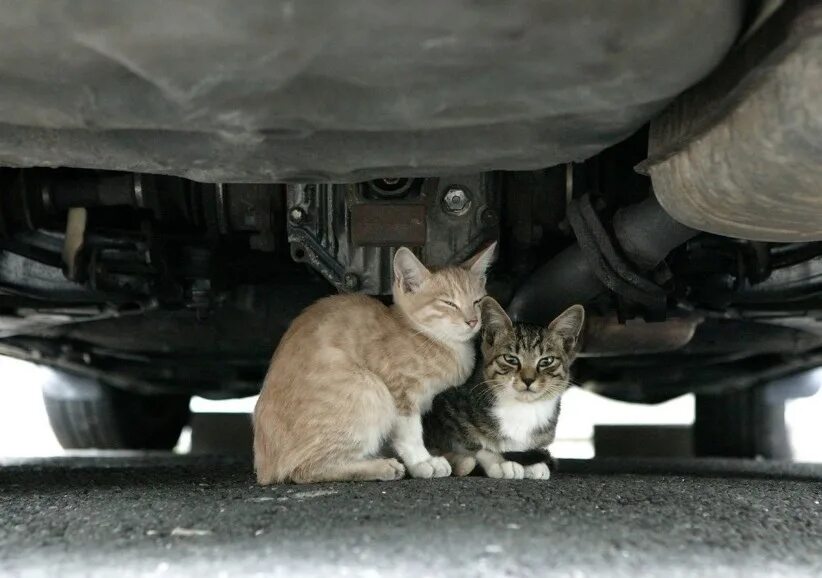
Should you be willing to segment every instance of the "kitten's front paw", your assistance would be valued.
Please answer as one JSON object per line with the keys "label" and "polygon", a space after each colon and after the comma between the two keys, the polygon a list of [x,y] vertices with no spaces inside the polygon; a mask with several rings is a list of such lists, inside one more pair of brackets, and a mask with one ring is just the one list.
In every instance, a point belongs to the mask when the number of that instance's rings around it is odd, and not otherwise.
{"label": "kitten's front paw", "polygon": [[525,469],[521,464],[511,461],[504,461],[491,465],[488,469],[486,473],[488,477],[502,479],[523,479],[524,475]]}
{"label": "kitten's front paw", "polygon": [[451,475],[451,467],[447,460],[443,457],[433,457],[415,464],[407,466],[408,471],[413,478],[429,478],[446,477]]}
{"label": "kitten's front paw", "polygon": [[527,479],[533,479],[548,480],[550,477],[550,468],[546,463],[542,462],[524,467],[524,477]]}

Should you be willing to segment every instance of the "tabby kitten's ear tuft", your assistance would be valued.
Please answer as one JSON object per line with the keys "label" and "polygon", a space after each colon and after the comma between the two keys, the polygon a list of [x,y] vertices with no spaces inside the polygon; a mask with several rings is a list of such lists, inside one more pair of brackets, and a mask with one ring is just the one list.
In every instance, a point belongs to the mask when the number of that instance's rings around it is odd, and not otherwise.
{"label": "tabby kitten's ear tuft", "polygon": [[395,281],[399,286],[403,293],[412,293],[416,292],[425,280],[430,276],[430,272],[417,258],[409,248],[401,247],[396,252],[394,256],[393,266]]}
{"label": "tabby kitten's ear tuft", "polygon": [[513,328],[512,322],[504,310],[496,300],[487,296],[481,300],[479,305],[481,314],[484,340],[489,344],[493,344],[496,339],[500,334],[511,331]]}
{"label": "tabby kitten's ear tuft", "polygon": [[487,247],[483,249],[463,263],[462,267],[481,277],[485,277],[488,269],[494,260],[497,243],[496,240]]}
{"label": "tabby kitten's ear tuft", "polygon": [[579,342],[579,338],[585,323],[585,312],[583,306],[577,304],[570,307],[552,321],[548,329],[562,338],[566,352],[570,354],[575,353]]}

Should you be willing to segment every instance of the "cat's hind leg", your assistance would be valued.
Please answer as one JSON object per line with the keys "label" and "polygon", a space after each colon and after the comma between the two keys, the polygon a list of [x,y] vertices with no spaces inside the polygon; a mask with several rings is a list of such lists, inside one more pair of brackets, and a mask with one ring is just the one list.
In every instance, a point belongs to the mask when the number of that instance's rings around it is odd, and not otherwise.
{"label": "cat's hind leg", "polygon": [[327,355],[324,364],[318,364],[298,380],[276,382],[266,398],[263,392],[255,410],[255,462],[259,483],[264,484],[289,481],[301,483],[352,480],[393,480],[403,476],[399,462],[373,459],[388,436],[395,418],[396,410],[392,396],[383,383],[374,375],[355,367],[346,367],[346,360]]}
{"label": "cat's hind leg", "polygon": [[442,455],[444,456],[451,466],[453,475],[456,476],[461,477],[469,475],[475,468],[477,464],[476,458],[471,454],[456,452],[449,452]]}
{"label": "cat's hind leg", "polygon": [[295,483],[306,483],[348,481],[391,481],[401,479],[405,476],[405,468],[397,459],[360,459],[347,462],[324,463],[313,465],[304,465],[297,468],[291,475],[291,480]]}

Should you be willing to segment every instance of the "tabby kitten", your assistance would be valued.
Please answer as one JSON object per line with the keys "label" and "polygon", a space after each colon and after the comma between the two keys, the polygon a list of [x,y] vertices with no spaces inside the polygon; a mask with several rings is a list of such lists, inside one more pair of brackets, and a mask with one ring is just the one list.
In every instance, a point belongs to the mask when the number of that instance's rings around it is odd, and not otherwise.
{"label": "tabby kitten", "polygon": [[456,476],[468,475],[478,462],[488,477],[515,479],[549,479],[553,461],[547,447],[553,442],[560,409],[560,397],[569,387],[569,368],[575,356],[585,316],[583,306],[573,305],[546,327],[512,323],[500,305],[489,296],[481,302],[482,337],[480,345],[482,358],[471,378],[465,384],[439,394],[433,402],[432,410],[424,418],[425,438],[428,446],[447,458]]}
{"label": "tabby kitten", "polygon": [[[485,294],[485,276],[496,248],[494,243],[462,265],[431,272],[406,248],[399,249],[394,256],[393,306],[389,308],[376,299],[359,295],[334,296],[316,302],[295,319],[274,353],[256,408],[254,423],[254,461],[259,484],[289,481],[300,483],[348,480],[394,480],[405,476],[405,467],[413,477],[425,478],[450,476],[451,469],[447,459],[430,455],[422,441],[421,414],[429,409],[435,394],[465,381],[474,369],[475,353],[472,341],[481,326],[478,304]],[[390,440],[404,467],[398,460],[377,458],[383,442]]]}

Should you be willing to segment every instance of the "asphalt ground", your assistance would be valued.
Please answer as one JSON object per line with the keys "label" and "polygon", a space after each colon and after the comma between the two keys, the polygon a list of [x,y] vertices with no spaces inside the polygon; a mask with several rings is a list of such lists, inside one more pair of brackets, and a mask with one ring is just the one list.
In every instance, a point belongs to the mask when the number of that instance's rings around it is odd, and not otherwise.
{"label": "asphalt ground", "polygon": [[285,485],[262,488],[254,484],[249,463],[238,459],[143,456],[0,462],[0,574],[4,576],[372,576],[640,576],[822,576],[822,466],[731,461],[661,461],[657,460],[565,461],[550,481],[504,481],[478,477],[372,483],[342,483],[302,486]]}

